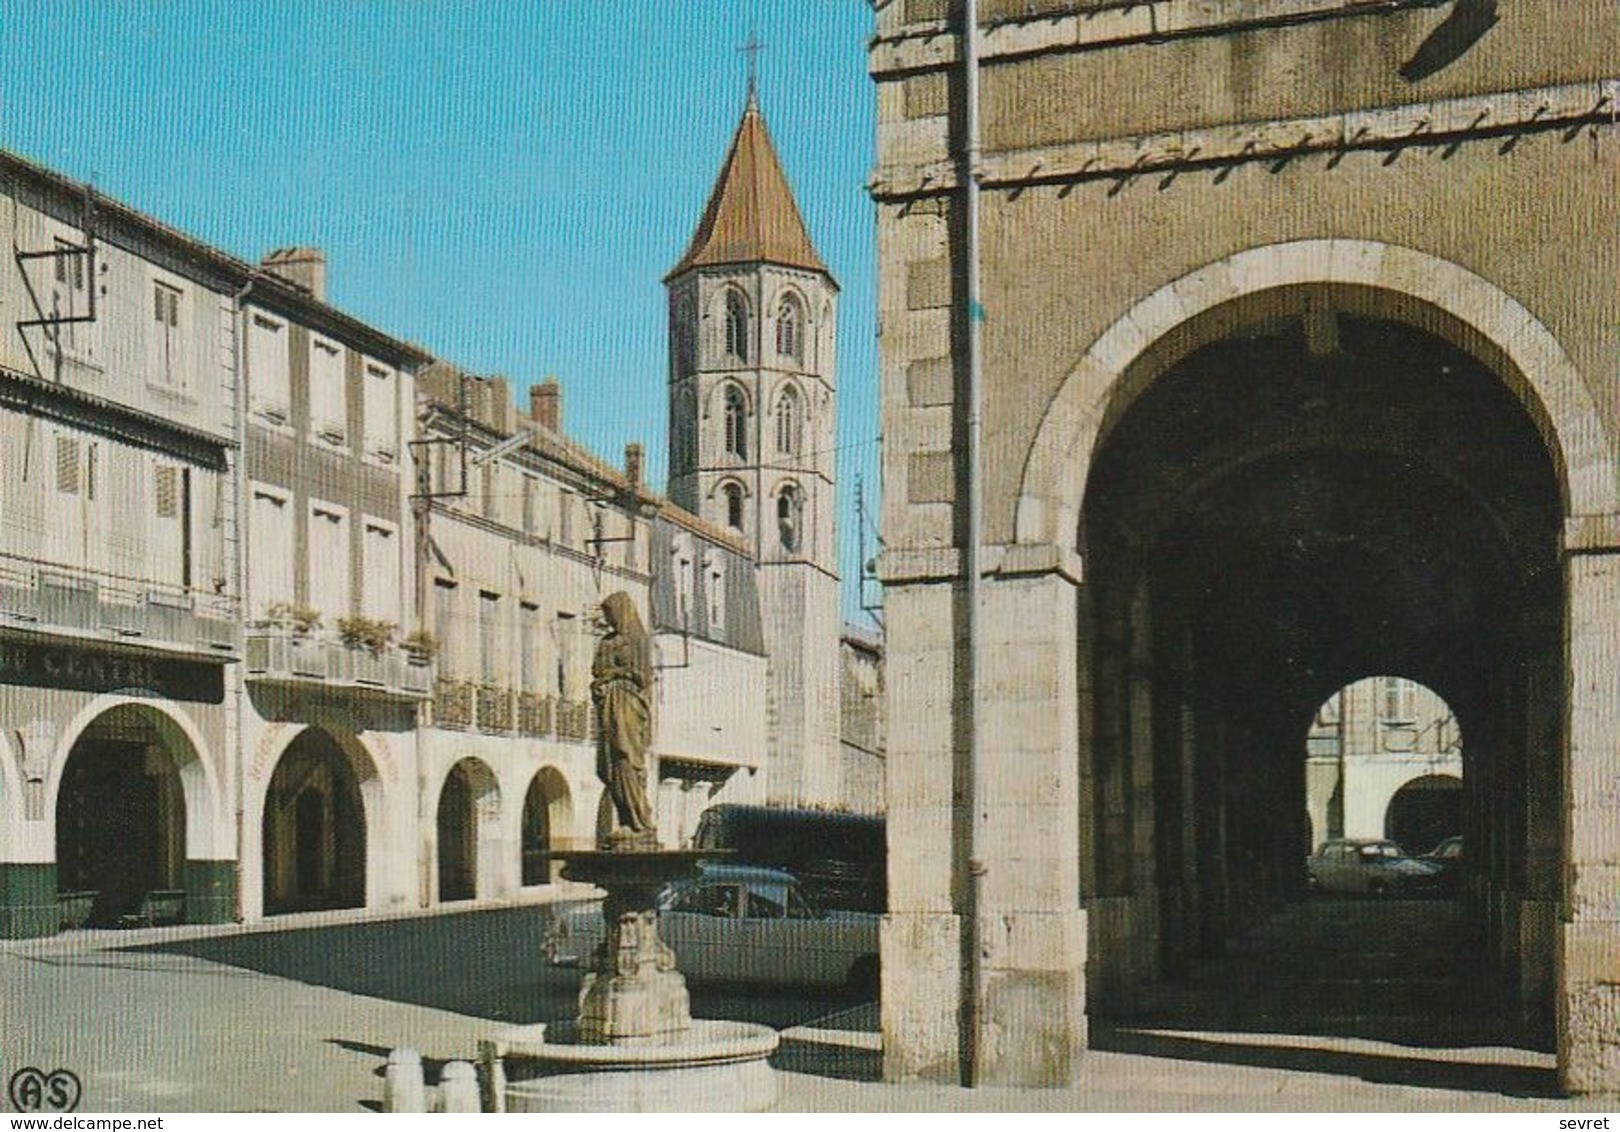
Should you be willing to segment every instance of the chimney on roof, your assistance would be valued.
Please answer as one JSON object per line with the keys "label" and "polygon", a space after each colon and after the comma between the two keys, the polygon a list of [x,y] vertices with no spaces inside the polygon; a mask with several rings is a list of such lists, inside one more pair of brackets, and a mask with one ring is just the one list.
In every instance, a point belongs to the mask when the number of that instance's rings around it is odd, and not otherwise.
{"label": "chimney on roof", "polygon": [[639,443],[627,443],[624,452],[625,474],[632,487],[639,488],[643,485],[644,471],[644,447]]}
{"label": "chimney on roof", "polygon": [[274,250],[264,257],[261,265],[272,274],[309,294],[317,301],[326,302],[326,262],[324,254],[319,248],[299,246]]}
{"label": "chimney on roof", "polygon": [[555,376],[548,376],[545,380],[530,388],[530,416],[540,425],[556,433],[561,433],[562,395],[560,384]]}

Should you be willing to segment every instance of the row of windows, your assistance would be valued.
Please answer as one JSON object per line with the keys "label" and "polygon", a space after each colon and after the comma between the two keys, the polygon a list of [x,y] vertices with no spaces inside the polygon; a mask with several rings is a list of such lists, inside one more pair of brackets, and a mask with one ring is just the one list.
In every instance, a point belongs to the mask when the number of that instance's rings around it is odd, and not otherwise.
{"label": "row of windows", "polygon": [[142,589],[223,591],[225,494],[219,473],[91,433],[15,414],[0,414],[0,548],[6,556],[77,572],[88,571],[116,590]]}
{"label": "row of windows", "polygon": [[712,548],[704,550],[700,560],[695,556],[689,537],[684,534],[677,538],[670,551],[670,570],[675,589],[676,615],[681,627],[685,629],[695,628],[694,616],[697,597],[702,596],[705,630],[712,639],[724,636],[726,611],[723,557],[720,551]]}
{"label": "row of windows", "polygon": [[[804,416],[800,397],[796,389],[788,386],[779,394],[774,411],[776,451],[783,456],[796,457],[802,453]],[[725,452],[745,461],[748,457],[748,415],[746,399],[741,388],[729,383],[723,393],[724,436]]]}
{"label": "row of windows", "polygon": [[[254,484],[251,495],[249,546],[254,568],[249,572],[250,602],[259,617],[266,616],[272,606],[294,601],[296,548],[293,501],[291,492]],[[328,627],[351,612],[352,605],[350,512],[344,506],[313,499],[308,505],[306,554],[309,606],[321,613]],[[399,623],[401,619],[400,596],[400,549],[397,525],[366,514],[361,517],[361,585],[358,608],[364,616]]]}
{"label": "row of windows", "polygon": [[598,558],[634,569],[641,563],[645,529],[623,513],[584,500],[579,494],[542,477],[496,461],[469,466],[463,483],[458,446],[447,440],[432,446],[428,465],[435,490],[452,498],[465,492],[464,507],[487,519],[559,545],[594,553]]}
{"label": "row of windows", "polygon": [[[776,498],[776,512],[779,547],[790,554],[801,550],[803,543],[804,511],[804,494],[798,486],[789,484],[780,490]],[[727,527],[741,533],[745,532],[745,493],[741,485],[727,481],[719,487]]]}
{"label": "row of windows", "polygon": [[[189,290],[180,280],[172,278],[151,278],[147,281],[150,317],[146,321],[146,381],[153,386],[175,392],[186,392],[190,386],[191,338],[193,328]],[[87,320],[90,313],[90,287],[97,284],[90,278],[89,255],[82,245],[59,236],[54,238],[49,308],[53,318]],[[48,330],[56,350],[71,358],[92,361],[96,350],[98,321],[62,321]]]}
{"label": "row of windows", "polygon": [[[779,301],[775,321],[775,343],[777,356],[803,364],[806,333],[806,321],[802,306],[795,295],[787,294]],[[735,362],[746,365],[751,361],[748,302],[737,290],[728,290],[725,297],[724,324],[724,347],[726,355]]]}
{"label": "row of windows", "polygon": [[[246,360],[251,409],[257,416],[276,424],[286,424],[291,418],[291,336],[286,321],[255,311],[248,320]],[[352,431],[348,416],[348,386],[344,350],[340,344],[311,333],[308,356],[308,404],[310,433],[335,447],[345,446]],[[392,463],[398,459],[399,384],[395,370],[367,357],[362,360],[361,430],[364,454],[380,463]]]}
{"label": "row of windows", "polygon": [[[543,617],[538,603],[522,597],[516,604],[516,625],[509,623],[510,598],[496,591],[476,589],[469,596],[473,604],[470,614],[463,609],[462,588],[455,580],[439,578],[434,585],[434,635],[440,643],[439,674],[454,679],[475,675],[483,684],[514,684],[521,691],[552,692],[562,699],[582,699],[588,693],[590,642],[580,617],[573,610],[557,610],[551,617]],[[508,654],[508,641],[515,645],[515,656]]]}

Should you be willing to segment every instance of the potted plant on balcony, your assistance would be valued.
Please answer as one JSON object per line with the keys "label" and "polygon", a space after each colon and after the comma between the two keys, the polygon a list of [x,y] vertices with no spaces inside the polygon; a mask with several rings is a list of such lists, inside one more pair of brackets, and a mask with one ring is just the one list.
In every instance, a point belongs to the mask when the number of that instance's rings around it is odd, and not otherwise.
{"label": "potted plant on balcony", "polygon": [[392,622],[356,615],[340,618],[337,624],[340,639],[347,648],[354,650],[362,650],[379,657],[392,641],[396,626]]}
{"label": "potted plant on balcony", "polygon": [[436,638],[424,628],[416,628],[400,642],[409,662],[417,666],[424,666],[432,662],[439,648]]}
{"label": "potted plant on balcony", "polygon": [[387,684],[387,667],[384,654],[392,642],[395,629],[394,623],[379,619],[356,615],[342,618],[337,623],[339,638],[344,647],[350,678],[362,683]]}
{"label": "potted plant on balcony", "polygon": [[266,609],[266,620],[269,625],[286,630],[298,636],[308,636],[320,628],[322,620],[320,611],[305,605],[298,605],[288,602],[274,602]]}
{"label": "potted plant on balcony", "polygon": [[266,609],[266,621],[280,639],[279,647],[273,639],[271,647],[285,650],[285,662],[274,666],[297,675],[314,676],[326,676],[325,653],[315,635],[321,626],[322,614],[312,607],[286,602],[275,602]]}

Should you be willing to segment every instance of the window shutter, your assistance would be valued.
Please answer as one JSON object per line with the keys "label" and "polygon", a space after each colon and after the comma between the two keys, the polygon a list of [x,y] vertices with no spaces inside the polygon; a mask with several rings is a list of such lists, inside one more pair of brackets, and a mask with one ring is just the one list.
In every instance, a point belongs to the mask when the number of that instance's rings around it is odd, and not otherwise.
{"label": "window shutter", "polygon": [[60,493],[75,495],[79,494],[80,488],[79,463],[79,443],[76,438],[59,436],[56,443],[57,461],[57,488]]}
{"label": "window shutter", "polygon": [[178,468],[171,466],[161,466],[156,469],[156,513],[159,518],[173,519],[178,517]]}

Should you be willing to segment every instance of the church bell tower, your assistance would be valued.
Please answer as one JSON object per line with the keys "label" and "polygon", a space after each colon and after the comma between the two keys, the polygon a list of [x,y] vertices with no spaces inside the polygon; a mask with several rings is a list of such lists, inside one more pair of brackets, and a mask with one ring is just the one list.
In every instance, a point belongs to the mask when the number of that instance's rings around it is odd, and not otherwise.
{"label": "church bell tower", "polygon": [[781,804],[827,804],[841,798],[839,678],[841,621],[837,572],[835,451],[837,286],[810,239],[766,128],[751,81],[744,112],[686,253],[666,277],[669,324],[669,496],[677,505],[747,539],[758,561],[761,609],[769,658],[768,798]]}

